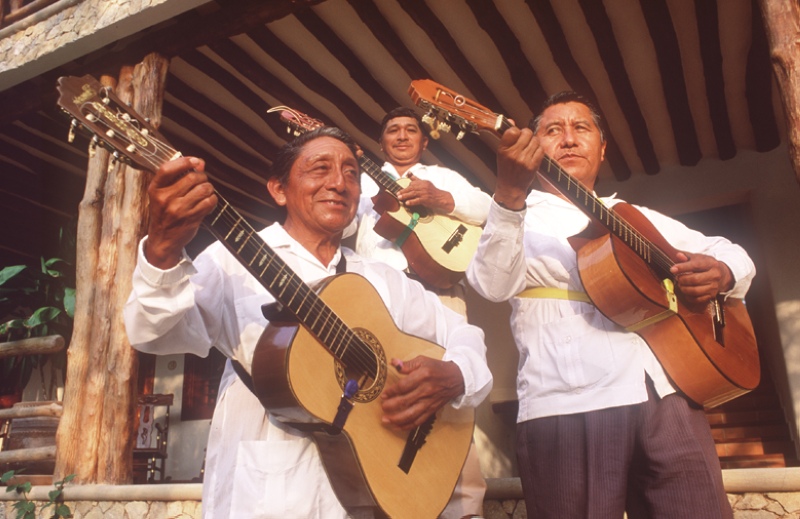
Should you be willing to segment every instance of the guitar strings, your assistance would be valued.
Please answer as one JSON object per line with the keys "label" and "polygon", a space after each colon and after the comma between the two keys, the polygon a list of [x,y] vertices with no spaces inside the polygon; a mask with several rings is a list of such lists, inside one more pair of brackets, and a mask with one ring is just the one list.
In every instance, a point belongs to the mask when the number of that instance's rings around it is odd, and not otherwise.
{"label": "guitar strings", "polygon": [[[312,301],[309,311],[325,316],[318,329],[328,329],[327,337],[335,336],[340,344],[338,349],[344,348],[344,354],[351,358],[353,362],[344,364],[375,379],[378,375],[379,370],[377,354],[359,336],[344,323],[341,319],[308,285],[304,283],[266,243],[261,240],[261,245],[253,254],[254,258],[265,249],[271,254],[270,264],[277,263],[279,271],[284,270],[290,273],[289,284],[294,283],[296,297],[298,290],[306,292],[304,300],[308,299]],[[155,145],[155,151],[151,154],[139,154],[151,167],[153,172],[159,165],[180,155],[178,151],[151,134],[145,134],[139,128],[130,125],[142,139]],[[254,246],[249,239],[257,233],[248,222],[235,211],[215,188],[215,193],[222,203],[218,205],[219,219],[228,222],[231,229],[240,226],[250,234],[245,247],[252,251]],[[135,150],[141,149],[131,137],[122,132],[114,131],[108,122],[98,116],[94,122],[101,124],[110,130],[114,136],[133,146]],[[317,332],[305,326],[320,342],[324,342]],[[281,298],[273,292],[273,297]],[[287,292],[285,287],[280,294]],[[112,137],[106,134],[107,140]],[[133,154],[137,151],[128,151]],[[339,358],[343,363],[345,359]],[[319,321],[319,316],[315,322]]]}

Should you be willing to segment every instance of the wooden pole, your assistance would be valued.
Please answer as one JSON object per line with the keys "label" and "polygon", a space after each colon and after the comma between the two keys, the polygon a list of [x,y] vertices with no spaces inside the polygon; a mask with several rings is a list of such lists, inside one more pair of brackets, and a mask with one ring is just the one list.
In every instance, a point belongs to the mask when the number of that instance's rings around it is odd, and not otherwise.
{"label": "wooden pole", "polygon": [[795,0],[759,0],[760,5],[770,46],[770,54],[781,97],[783,107],[786,117],[789,141],[788,145],[790,157],[798,182],[800,182],[800,4]]}
{"label": "wooden pole", "polygon": [[[109,161],[108,152],[99,150],[89,163],[85,193],[79,209],[77,246],[80,252],[77,266],[75,323],[71,344],[68,350],[68,366],[64,398],[64,411],[57,433],[56,480],[75,473],[75,482],[83,484],[95,483],[124,484],[132,482],[132,453],[135,433],[134,414],[136,402],[137,358],[127,339],[122,317],[122,309],[131,289],[131,280],[139,240],[146,230],[147,178],[145,173]],[[125,102],[130,102],[135,110],[156,123],[160,123],[160,113],[168,62],[165,58],[151,53],[136,67],[123,67],[118,83],[107,77],[100,78],[102,84],[116,87],[115,92]]]}

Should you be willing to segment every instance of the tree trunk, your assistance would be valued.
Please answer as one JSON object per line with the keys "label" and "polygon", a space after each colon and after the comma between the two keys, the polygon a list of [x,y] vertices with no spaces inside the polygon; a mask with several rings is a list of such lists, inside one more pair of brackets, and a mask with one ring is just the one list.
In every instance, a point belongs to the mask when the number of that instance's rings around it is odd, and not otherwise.
{"label": "tree trunk", "polygon": [[[137,368],[136,352],[130,347],[122,319],[122,309],[129,295],[138,242],[146,230],[147,174],[119,164],[109,163],[109,153],[99,149],[89,162],[85,194],[80,204],[77,241],[78,255],[74,331],[68,354],[68,366],[64,399],[64,411],[56,438],[57,451],[55,479],[75,473],[77,483],[125,484],[132,482],[132,450],[134,445]],[[122,101],[131,103],[135,111],[159,124],[168,60],[152,53],[135,67],[124,67],[115,91]],[[102,77],[101,84],[113,86],[112,78]]]}
{"label": "tree trunk", "polygon": [[770,46],[770,52],[774,72],[777,79],[783,107],[786,116],[789,141],[788,145],[790,157],[798,182],[800,182],[800,24],[800,4],[795,0],[759,0],[760,5]]}

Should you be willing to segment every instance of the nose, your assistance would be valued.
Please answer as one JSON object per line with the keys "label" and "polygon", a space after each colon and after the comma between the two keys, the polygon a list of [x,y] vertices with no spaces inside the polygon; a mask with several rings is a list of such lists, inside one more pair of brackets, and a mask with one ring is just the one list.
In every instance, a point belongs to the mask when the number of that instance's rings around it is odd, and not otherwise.
{"label": "nose", "polygon": [[561,146],[566,148],[575,146],[576,141],[575,134],[575,130],[571,127],[567,126],[564,130],[562,134]]}
{"label": "nose", "polygon": [[331,169],[326,182],[327,187],[338,192],[343,192],[345,188],[346,184],[346,175],[349,173],[346,173],[343,166],[339,166]]}

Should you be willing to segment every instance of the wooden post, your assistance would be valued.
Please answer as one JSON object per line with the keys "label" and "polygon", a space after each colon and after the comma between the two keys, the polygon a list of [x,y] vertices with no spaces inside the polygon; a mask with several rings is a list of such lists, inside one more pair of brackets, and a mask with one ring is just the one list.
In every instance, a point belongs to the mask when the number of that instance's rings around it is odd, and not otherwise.
{"label": "wooden post", "polygon": [[[76,288],[76,306],[73,336],[69,350],[63,414],[56,438],[57,453],[54,478],[60,479],[70,474],[76,474],[75,483],[127,484],[132,481],[132,453],[135,433],[134,414],[136,402],[137,358],[128,341],[122,318],[122,308],[129,295],[138,242],[146,230],[147,174],[119,164],[110,163],[108,152],[99,149],[89,163],[84,197],[80,204],[77,241],[78,253]],[[136,67],[123,67],[115,91],[124,102],[131,102],[135,110],[158,125],[168,64],[165,58],[151,53]],[[104,76],[100,83],[111,87],[116,82]]]}
{"label": "wooden post", "polygon": [[799,183],[800,181],[800,5],[797,1],[775,0],[759,0],[760,5],[770,46],[770,54],[778,84],[786,120],[789,141],[788,145],[790,157]]}

